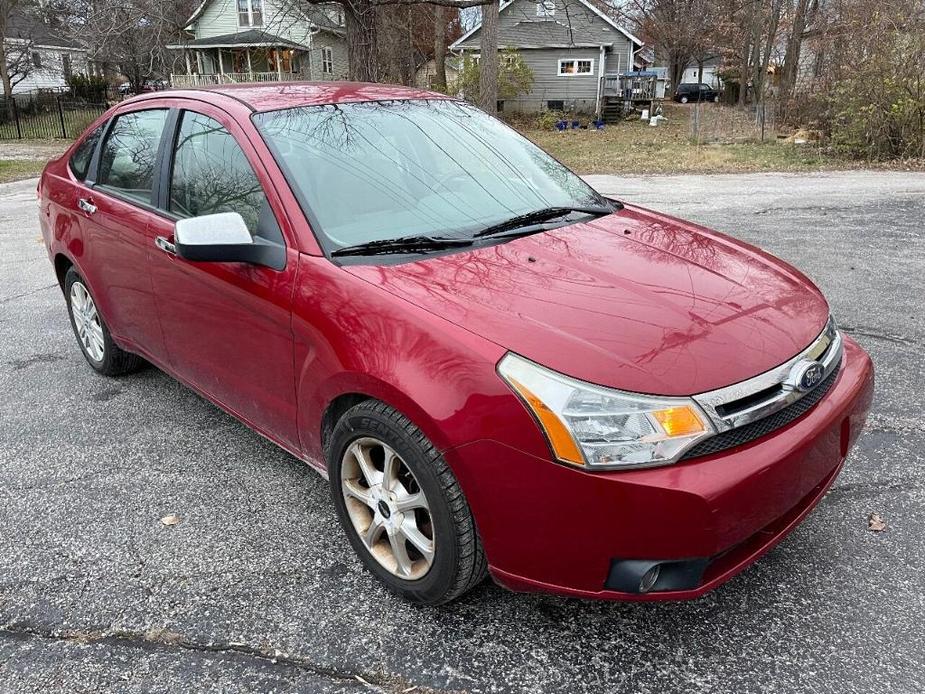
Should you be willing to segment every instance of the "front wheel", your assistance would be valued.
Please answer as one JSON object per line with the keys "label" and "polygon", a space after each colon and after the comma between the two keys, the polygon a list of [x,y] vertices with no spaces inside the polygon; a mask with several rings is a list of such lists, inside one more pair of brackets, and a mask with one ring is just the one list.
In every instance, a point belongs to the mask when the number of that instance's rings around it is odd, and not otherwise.
{"label": "front wheel", "polygon": [[720,97],[721,96],[717,95],[713,98],[714,103],[719,103],[720,101]]}
{"label": "front wheel", "polygon": [[680,98],[680,103],[685,104],[687,104],[689,100],[687,96],[683,96],[681,97]]}
{"label": "front wheel", "polygon": [[355,406],[344,414],[333,430],[327,452],[332,495],[341,522],[353,547],[368,570],[392,591],[413,602],[435,605],[451,601],[477,585],[486,576],[486,561],[471,512],[455,477],[440,454],[417,427],[394,409],[382,403],[370,400]]}

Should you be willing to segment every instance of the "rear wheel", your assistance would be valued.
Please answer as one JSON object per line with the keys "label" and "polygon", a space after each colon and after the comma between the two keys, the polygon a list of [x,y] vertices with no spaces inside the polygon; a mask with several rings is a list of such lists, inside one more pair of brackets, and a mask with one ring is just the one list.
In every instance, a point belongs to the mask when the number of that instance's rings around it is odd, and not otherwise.
{"label": "rear wheel", "polygon": [[714,103],[719,103],[720,101],[720,97],[721,96],[717,95],[713,98]]}
{"label": "rear wheel", "polygon": [[82,352],[88,363],[99,373],[109,376],[119,376],[135,370],[145,362],[139,357],[123,350],[116,345],[102,317],[99,313],[94,300],[82,278],[72,266],[65,275],[65,292],[71,325]]}
{"label": "rear wheel", "polygon": [[486,575],[486,561],[470,510],[456,479],[439,453],[416,426],[391,407],[376,401],[366,401],[348,410],[334,428],[328,448],[328,462],[334,505],[351,544],[368,570],[392,591],[413,602],[432,605],[450,602],[478,584]]}

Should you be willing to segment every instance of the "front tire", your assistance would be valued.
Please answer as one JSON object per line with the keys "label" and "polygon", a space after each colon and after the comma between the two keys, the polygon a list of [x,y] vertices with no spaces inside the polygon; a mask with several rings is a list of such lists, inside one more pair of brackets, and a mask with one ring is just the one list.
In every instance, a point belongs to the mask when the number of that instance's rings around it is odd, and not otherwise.
{"label": "front tire", "polygon": [[116,345],[102,317],[99,313],[94,300],[82,277],[72,266],[65,275],[64,289],[71,325],[82,352],[88,363],[98,372],[107,376],[119,376],[138,369],[143,363],[142,358],[123,350]]}
{"label": "front tire", "polygon": [[417,427],[397,411],[381,402],[368,400],[349,409],[334,427],[327,450],[328,465],[332,497],[341,523],[351,544],[366,568],[391,590],[409,601],[429,605],[446,603],[462,595],[483,580],[487,572],[487,564],[471,512],[455,477],[440,454]]}
{"label": "front tire", "polygon": [[680,103],[685,104],[687,104],[689,100],[687,96],[683,96],[681,97],[680,98]]}

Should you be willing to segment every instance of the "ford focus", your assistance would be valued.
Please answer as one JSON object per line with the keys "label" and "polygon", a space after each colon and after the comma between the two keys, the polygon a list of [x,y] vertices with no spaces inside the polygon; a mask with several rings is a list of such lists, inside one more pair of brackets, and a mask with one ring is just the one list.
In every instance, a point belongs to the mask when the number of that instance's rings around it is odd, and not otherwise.
{"label": "ford focus", "polygon": [[600,195],[571,171],[507,126],[462,101],[410,88],[348,83],[295,83],[156,92],[124,101],[102,116],[62,157],[49,163],[39,182],[40,225],[80,349],[92,369],[115,378],[152,363],[329,478],[332,502],[347,539],[366,568],[394,592],[418,603],[437,604],[457,598],[488,576],[509,589],[605,599],[646,600],[693,598],[715,588],[770,550],[821,501],[863,427],[873,394],[873,368],[867,354],[837,327],[824,296],[802,273],[767,253],[709,229]]}

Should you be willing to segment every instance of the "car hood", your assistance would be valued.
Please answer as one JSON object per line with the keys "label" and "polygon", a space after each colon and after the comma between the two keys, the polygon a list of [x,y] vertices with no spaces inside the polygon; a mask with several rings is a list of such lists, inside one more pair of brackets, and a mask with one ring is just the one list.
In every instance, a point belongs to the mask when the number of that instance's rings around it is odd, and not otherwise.
{"label": "car hood", "polygon": [[787,264],[751,246],[686,222],[629,206],[617,213],[488,247],[394,265],[348,265],[345,270],[497,344],[552,369],[589,382],[630,391],[666,395],[690,395],[730,385],[775,367],[801,351],[823,330],[830,312],[822,294],[806,277]]}

